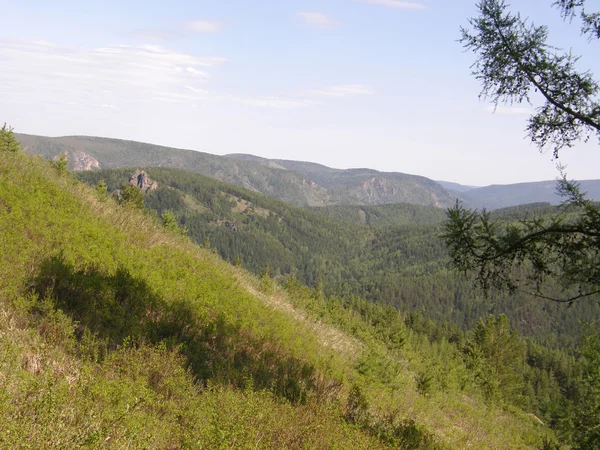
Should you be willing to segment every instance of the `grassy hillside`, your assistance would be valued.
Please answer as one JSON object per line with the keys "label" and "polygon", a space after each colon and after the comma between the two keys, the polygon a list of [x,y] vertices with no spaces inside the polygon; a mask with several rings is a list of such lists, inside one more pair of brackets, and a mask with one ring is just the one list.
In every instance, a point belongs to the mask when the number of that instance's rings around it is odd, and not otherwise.
{"label": "grassy hillside", "polygon": [[[370,170],[337,170],[314,164],[285,161],[281,164],[249,155],[224,157],[193,151],[177,149],[137,142],[102,138],[78,136],[52,138],[28,135],[17,135],[27,151],[51,159],[63,152],[67,153],[71,170],[149,166],[178,168],[208,176],[280,199],[298,206],[321,206],[335,204],[383,204],[403,202],[445,207],[453,203],[453,198],[438,184],[427,178],[399,173],[381,173]],[[317,166],[325,169],[324,173],[302,171],[305,166]]]}
{"label": "grassy hillside", "polygon": [[426,336],[405,327],[405,319],[392,310],[363,303],[325,302],[291,280],[284,290],[265,278],[260,281],[175,233],[162,229],[151,215],[117,204],[41,160],[19,153],[1,153],[0,158],[0,317],[1,447],[138,448],[536,448],[553,434],[529,415],[499,399],[492,401],[465,361],[458,346],[448,341],[432,342]]}
{"label": "grassy hillside", "polygon": [[[486,299],[470,280],[449,270],[445,245],[439,237],[441,230],[438,224],[445,214],[437,209],[405,205],[389,205],[373,207],[336,206],[312,211],[291,206],[287,203],[192,173],[167,168],[147,168],[147,173],[162,186],[146,196],[146,206],[161,214],[167,210],[173,211],[192,239],[199,243],[214,247],[223,258],[242,265],[259,277],[269,265],[271,274],[281,280],[294,276],[304,285],[314,287],[321,281],[325,295],[356,296],[375,302],[393,306],[404,313],[419,312],[438,323],[448,322],[463,330],[472,329],[480,319],[490,313],[505,313],[521,335],[530,336],[547,345],[572,347],[578,339],[579,321],[600,318],[600,305],[592,302],[581,302],[570,308],[520,293],[515,296],[503,295]],[[132,169],[80,172],[79,177],[93,185],[104,179],[112,191],[129,179]],[[541,205],[524,208],[515,208],[498,213],[512,219],[514,214],[547,213],[555,210]],[[351,214],[360,219],[360,210],[374,227],[357,225]],[[412,224],[384,226],[385,222],[399,219]],[[336,220],[323,214],[343,219],[347,221]]]}

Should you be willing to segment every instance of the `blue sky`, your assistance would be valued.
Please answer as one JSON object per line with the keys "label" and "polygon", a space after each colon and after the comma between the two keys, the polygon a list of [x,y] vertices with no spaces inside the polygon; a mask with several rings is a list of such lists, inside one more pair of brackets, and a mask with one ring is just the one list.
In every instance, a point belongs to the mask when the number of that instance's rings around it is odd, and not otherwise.
{"label": "blue sky", "polygon": [[[48,135],[92,135],[130,139],[221,154],[250,153],[271,158],[308,160],[339,168],[364,167],[423,175],[435,179],[478,185],[552,179],[558,174],[549,152],[541,155],[526,139],[524,129],[531,106],[501,107],[494,114],[489,104],[478,99],[479,85],[469,73],[474,55],[465,53],[458,42],[460,26],[476,13],[474,0],[404,2],[395,0],[163,1],[40,1],[0,2],[3,24],[0,33],[0,123],[5,121],[21,132]],[[563,23],[549,0],[514,1],[525,15],[550,26],[554,44],[582,53],[581,67],[600,73],[597,42],[589,44],[579,38],[577,27]],[[561,157],[570,177],[581,179],[600,178],[598,146],[595,142],[564,151]]]}

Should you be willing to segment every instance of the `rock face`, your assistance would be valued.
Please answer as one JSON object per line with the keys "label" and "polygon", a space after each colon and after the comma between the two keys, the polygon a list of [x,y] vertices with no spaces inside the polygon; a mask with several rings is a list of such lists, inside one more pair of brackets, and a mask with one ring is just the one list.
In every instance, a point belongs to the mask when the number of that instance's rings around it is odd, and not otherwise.
{"label": "rock face", "polygon": [[75,151],[72,153],[73,159],[72,163],[74,171],[87,171],[95,169],[100,169],[100,164],[98,160],[82,151]]}
{"label": "rock face", "polygon": [[151,191],[156,189],[159,187],[158,183],[150,179],[145,171],[136,170],[131,176],[129,180],[129,183],[139,188],[143,192]]}

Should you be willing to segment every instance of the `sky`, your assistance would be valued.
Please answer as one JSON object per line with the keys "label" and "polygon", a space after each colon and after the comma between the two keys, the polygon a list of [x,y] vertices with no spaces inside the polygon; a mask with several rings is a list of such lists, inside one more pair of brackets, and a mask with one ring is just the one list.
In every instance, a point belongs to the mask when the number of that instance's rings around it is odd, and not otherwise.
{"label": "sky", "polygon": [[[128,139],[217,154],[246,153],[272,158],[310,161],[338,168],[366,167],[384,171],[402,172],[478,186],[554,179],[558,174],[551,152],[541,153],[526,137],[525,126],[534,105],[502,106],[496,108],[479,98],[480,85],[470,72],[475,55],[465,52],[459,42],[460,30],[476,13],[475,0],[340,0],[86,1],[0,1],[3,25],[0,29],[0,123],[8,123],[18,132],[51,136],[88,135]],[[580,68],[600,74],[597,43],[580,38],[577,24],[564,23],[549,0],[514,0],[523,15],[550,27],[550,43],[581,53]],[[562,151],[559,163],[566,165],[569,179],[600,179],[600,154],[597,141]]]}

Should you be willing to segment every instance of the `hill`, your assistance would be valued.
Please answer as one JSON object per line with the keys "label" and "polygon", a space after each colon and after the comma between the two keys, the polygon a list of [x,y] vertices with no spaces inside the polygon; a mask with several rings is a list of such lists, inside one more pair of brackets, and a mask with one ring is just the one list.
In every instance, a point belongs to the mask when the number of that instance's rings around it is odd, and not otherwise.
{"label": "hill", "polygon": [[21,134],[17,136],[27,151],[51,159],[62,153],[67,152],[70,169],[76,171],[103,168],[142,167],[166,167],[184,169],[265,194],[298,206],[320,206],[340,204],[358,204],[371,205],[405,202],[440,207],[450,206],[455,199],[446,190],[433,181],[423,177],[398,173],[386,173],[365,169],[340,170],[327,168],[316,164],[287,161],[271,161],[250,155],[230,155],[226,157],[188,150],[182,150],[137,142],[103,138],[77,136],[53,138]]}
{"label": "hill", "polygon": [[[154,216],[107,198],[105,192],[80,185],[63,168],[23,154],[0,152],[0,308],[0,370],[4,395],[0,405],[1,447],[185,448],[212,447],[261,448],[536,448],[554,434],[518,407],[502,408],[515,384],[496,373],[501,392],[480,388],[480,375],[471,369],[457,343],[430,339],[418,331],[414,318],[408,321],[393,310],[356,299],[345,302],[320,298],[291,280],[283,289],[266,277],[259,281],[176,233],[161,227]],[[483,326],[493,330],[493,321]]]}
{"label": "hill", "polygon": [[[318,208],[314,211],[296,207],[275,199],[203,176],[175,169],[146,168],[148,176],[159,184],[159,189],[149,192],[145,197],[146,206],[160,214],[170,210],[198,244],[212,247],[225,259],[240,264],[260,277],[268,266],[273,276],[283,281],[293,276],[306,286],[313,287],[322,282],[324,295],[345,297],[357,296],[381,304],[390,305],[406,314],[419,313],[438,324],[446,323],[463,330],[472,329],[480,319],[490,313],[505,313],[521,335],[534,337],[537,342],[552,346],[572,347],[576,341],[579,321],[600,318],[600,304],[586,302],[578,303],[570,308],[532,297],[524,293],[487,298],[466,278],[449,270],[446,248],[440,236],[444,213],[438,209],[405,205],[388,205],[364,207],[344,206]],[[111,191],[128,182],[132,169],[78,172],[78,177],[93,186],[103,179]],[[499,211],[497,216],[513,220],[524,215],[554,214],[557,208],[544,205],[532,205]],[[372,226],[360,224],[361,210]]]}
{"label": "hill", "polygon": [[438,207],[447,207],[453,203],[454,198],[436,182],[424,177],[394,172],[382,172],[370,169],[335,169],[311,162],[294,161],[277,159],[272,160],[244,154],[231,154],[226,156],[236,160],[257,162],[267,167],[280,167],[301,174],[314,183],[327,189],[330,195],[329,205],[375,205],[401,203],[407,203]]}
{"label": "hill", "polygon": [[457,183],[453,182],[441,181],[438,180],[436,181],[446,189],[452,192],[456,192],[460,193],[463,192],[467,192],[473,189],[477,189],[477,186],[462,185],[462,184]]}
{"label": "hill", "polygon": [[[460,197],[468,204],[473,207],[479,208],[496,209],[525,204],[546,202],[555,205],[560,204],[562,200],[560,196],[556,194],[556,181],[543,181],[541,182],[520,183],[507,185],[494,185],[472,189],[459,193]],[[587,193],[587,197],[591,200],[600,201],[600,180],[579,180],[582,192]]]}

